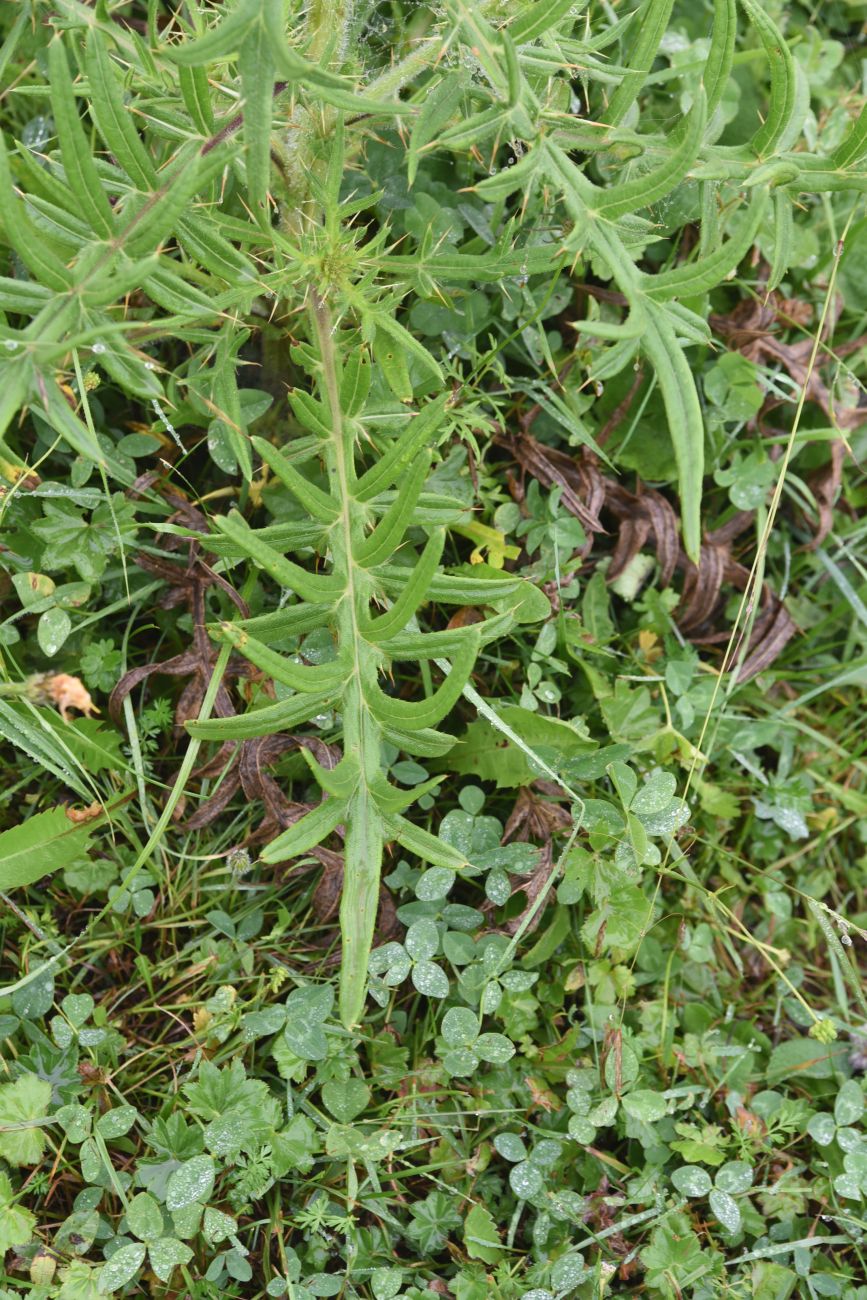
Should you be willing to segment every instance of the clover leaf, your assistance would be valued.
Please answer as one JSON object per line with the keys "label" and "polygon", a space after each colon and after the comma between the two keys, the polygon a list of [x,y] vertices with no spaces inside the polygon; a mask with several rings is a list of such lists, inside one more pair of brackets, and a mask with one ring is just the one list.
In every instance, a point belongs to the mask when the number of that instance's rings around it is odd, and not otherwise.
{"label": "clover leaf", "polygon": [[468,1008],[456,1007],[448,1009],[443,1018],[441,1030],[446,1049],[441,1058],[445,1069],[452,1077],[465,1077],[473,1073],[481,1062],[498,1065],[506,1064],[515,1054],[515,1047],[506,1035],[495,1032],[482,1033],[480,1018]]}
{"label": "clover leaf", "polygon": [[852,1150],[861,1142],[861,1136],[852,1126],[862,1118],[865,1108],[865,1100],[863,1091],[859,1083],[853,1079],[849,1079],[841,1087],[835,1100],[833,1115],[827,1112],[818,1112],[812,1116],[807,1126],[807,1132],[820,1147],[828,1146],[836,1139],[843,1150]]}
{"label": "clover leaf", "polygon": [[302,1060],[315,1061],[324,1059],[327,1054],[327,1041],[322,1025],[329,1017],[334,1001],[334,990],[329,986],[307,985],[291,992],[285,1002],[286,1014],[283,1036],[289,1049]]}
{"label": "clover leaf", "polygon": [[706,1170],[696,1165],[679,1166],[671,1175],[673,1185],[682,1195],[692,1198],[707,1197],[712,1211],[725,1231],[732,1235],[740,1230],[742,1223],[741,1211],[734,1197],[744,1193],[752,1186],[754,1176],[752,1168],[743,1161],[728,1161],[718,1169],[713,1180]]}
{"label": "clover leaf", "polygon": [[432,918],[423,917],[412,922],[407,930],[404,943],[392,942],[375,949],[370,956],[368,968],[373,980],[370,992],[381,1005],[385,1005],[388,997],[386,990],[401,984],[410,974],[416,991],[438,999],[447,997],[449,992],[449,979],[443,967],[431,959],[438,953],[441,942],[440,928]]}

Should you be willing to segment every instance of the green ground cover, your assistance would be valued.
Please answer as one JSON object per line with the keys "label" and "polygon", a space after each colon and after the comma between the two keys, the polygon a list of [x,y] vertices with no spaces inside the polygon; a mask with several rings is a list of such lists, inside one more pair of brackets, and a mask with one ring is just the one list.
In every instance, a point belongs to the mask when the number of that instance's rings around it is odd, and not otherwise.
{"label": "green ground cover", "polygon": [[449,0],[443,5],[362,0],[23,0],[0,11],[0,953],[0,1299],[94,1300],[101,1295],[373,1300],[589,1300],[609,1296],[865,1299],[867,1005],[859,966],[867,933],[866,528],[867,111],[863,4],[725,0]]}

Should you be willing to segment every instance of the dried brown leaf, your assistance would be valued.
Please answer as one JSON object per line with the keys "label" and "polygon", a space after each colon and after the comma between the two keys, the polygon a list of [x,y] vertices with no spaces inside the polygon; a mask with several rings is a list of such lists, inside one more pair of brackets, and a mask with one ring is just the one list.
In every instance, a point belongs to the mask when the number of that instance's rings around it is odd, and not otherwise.
{"label": "dried brown leaf", "polygon": [[701,546],[699,567],[686,561],[683,591],[677,614],[678,627],[687,635],[704,626],[711,618],[719,600],[724,576],[727,556],[724,548],[705,543]]}
{"label": "dried brown leaf", "polygon": [[[656,551],[662,586],[669,586],[677,570],[683,573],[683,585],[676,615],[679,629],[696,644],[726,644],[731,632],[715,627],[728,583],[742,591],[749,572],[732,557],[732,543],[754,524],[754,512],[739,511],[704,539],[698,567],[688,558],[680,545],[677,513],[661,492],[638,483],[633,493],[621,483],[602,474],[596,457],[585,448],[573,455],[542,445],[525,431],[515,435],[498,437],[499,444],[511,452],[523,470],[546,486],[565,485],[561,501],[588,528],[587,554],[602,530],[600,515],[608,513],[618,524],[607,573],[608,581],[615,579],[644,547],[650,546]],[[796,632],[795,625],[766,583],[761,594],[763,612],[752,630],[748,655],[739,675],[742,681],[767,667]],[[730,328],[738,330],[745,347],[760,338],[776,317],[752,301],[736,317]],[[516,500],[523,501],[523,489],[512,479],[509,486]],[[836,490],[832,472],[824,491],[831,496]],[[582,500],[582,489],[591,495]]]}
{"label": "dried brown leaf", "polygon": [[[541,847],[537,865],[529,877],[512,877],[513,885],[512,896],[522,892],[526,898],[526,902],[520,913],[507,921],[503,927],[506,933],[514,935],[525,923],[526,919],[537,899],[544,889],[553,871],[553,856],[551,840],[547,840]],[[542,915],[541,907],[527,927],[527,933],[532,933],[538,925]]]}
{"label": "dried brown leaf", "polygon": [[569,829],[571,825],[571,814],[559,803],[539,798],[530,787],[522,787],[519,791],[516,801],[505,825],[502,842],[506,843],[513,839],[526,842],[530,837],[548,840],[556,833]]}
{"label": "dried brown leaf", "polygon": [[512,436],[504,432],[497,436],[497,442],[512,454],[524,471],[529,473],[547,488],[558,486],[562,489],[561,501],[566,508],[580,520],[589,534],[606,533],[598,514],[606,498],[601,476],[595,465],[583,459],[577,460],[565,452],[543,445],[526,431]]}

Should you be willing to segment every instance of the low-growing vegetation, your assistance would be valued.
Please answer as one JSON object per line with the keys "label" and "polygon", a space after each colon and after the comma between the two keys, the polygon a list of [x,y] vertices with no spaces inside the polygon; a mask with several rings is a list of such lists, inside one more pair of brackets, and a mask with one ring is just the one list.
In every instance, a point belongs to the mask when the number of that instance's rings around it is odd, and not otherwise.
{"label": "low-growing vegetation", "polygon": [[863,6],[855,0],[444,0],[20,0],[0,12],[0,765],[0,1300],[96,1300],[101,1296],[507,1300],[867,1298],[867,1008],[859,964],[867,929],[865,430],[867,171]]}

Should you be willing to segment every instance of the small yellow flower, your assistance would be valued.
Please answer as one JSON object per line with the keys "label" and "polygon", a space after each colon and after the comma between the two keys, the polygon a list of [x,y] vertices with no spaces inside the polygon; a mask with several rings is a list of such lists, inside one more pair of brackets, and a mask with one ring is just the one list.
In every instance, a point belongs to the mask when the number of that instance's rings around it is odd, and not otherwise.
{"label": "small yellow flower", "polygon": [[832,1021],[826,1018],[815,1020],[809,1030],[809,1036],[818,1042],[826,1045],[831,1043],[837,1039],[837,1031]]}

